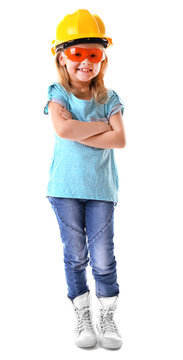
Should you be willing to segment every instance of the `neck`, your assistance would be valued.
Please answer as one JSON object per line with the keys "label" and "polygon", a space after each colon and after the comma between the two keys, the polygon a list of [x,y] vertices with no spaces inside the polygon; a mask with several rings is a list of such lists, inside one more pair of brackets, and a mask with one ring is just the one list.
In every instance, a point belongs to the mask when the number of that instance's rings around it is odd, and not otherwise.
{"label": "neck", "polygon": [[79,82],[81,83],[73,82],[72,80],[71,85],[73,89],[79,96],[79,97],[84,98],[92,97],[91,96],[91,92],[90,87],[91,81],[87,82],[88,83],[84,82]]}

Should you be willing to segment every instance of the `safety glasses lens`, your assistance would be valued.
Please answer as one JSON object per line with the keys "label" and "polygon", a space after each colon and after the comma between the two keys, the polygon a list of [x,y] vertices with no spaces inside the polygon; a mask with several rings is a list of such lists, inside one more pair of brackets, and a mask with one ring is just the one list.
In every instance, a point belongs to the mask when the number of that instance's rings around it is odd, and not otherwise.
{"label": "safety glasses lens", "polygon": [[87,49],[75,47],[70,47],[72,48],[69,48],[64,52],[68,58],[69,59],[73,61],[80,62],[84,60],[86,58],[88,58],[90,62],[94,63],[98,63],[103,59],[104,55],[103,51],[102,50],[97,48],[91,49]]}

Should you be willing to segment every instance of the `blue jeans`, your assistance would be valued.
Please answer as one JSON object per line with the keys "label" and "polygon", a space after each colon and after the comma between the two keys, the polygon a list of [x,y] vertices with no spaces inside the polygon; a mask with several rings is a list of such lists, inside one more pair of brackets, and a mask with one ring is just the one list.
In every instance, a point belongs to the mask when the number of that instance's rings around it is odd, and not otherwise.
{"label": "blue jeans", "polygon": [[65,272],[68,289],[68,297],[71,299],[83,294],[89,290],[87,283],[86,272],[86,268],[89,261],[92,268],[92,273],[95,280],[96,295],[99,297],[110,297],[119,294],[119,286],[117,282],[116,263],[114,252],[114,244],[113,239],[114,233],[113,229],[114,219],[114,209],[115,203],[108,201],[92,200],[69,198],[48,197],[57,219],[59,225],[61,238],[63,243],[64,260],[65,268]]}

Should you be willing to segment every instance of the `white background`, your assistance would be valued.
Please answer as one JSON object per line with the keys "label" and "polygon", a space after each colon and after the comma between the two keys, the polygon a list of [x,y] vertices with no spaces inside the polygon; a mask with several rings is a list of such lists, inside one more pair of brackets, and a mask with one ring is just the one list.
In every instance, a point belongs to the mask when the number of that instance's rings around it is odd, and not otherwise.
{"label": "white background", "polygon": [[[104,1],[73,1],[65,2],[53,0],[49,2],[42,1],[9,1],[1,11],[1,50],[0,85],[1,96],[0,147],[1,161],[1,227],[0,272],[1,276],[0,291],[1,359],[38,360],[59,360],[65,353],[68,358],[77,356],[83,359],[103,356],[107,359],[111,358],[129,360],[173,359],[182,360],[183,356],[182,340],[183,336],[182,253],[183,232],[182,227],[183,194],[182,189],[182,127],[183,115],[182,104],[183,74],[181,1],[144,0]],[[92,13],[97,13],[105,22],[107,35],[113,38],[114,45],[108,49],[109,67],[106,76],[106,85],[116,91],[125,103],[124,121],[127,139],[126,148],[115,150],[120,182],[119,203],[116,209],[115,228],[115,248],[118,265],[118,280],[120,284],[120,295],[116,317],[124,342],[122,349],[113,353],[99,347],[87,351],[75,347],[72,340],[75,317],[72,307],[67,297],[60,235],[55,216],[45,196],[47,183],[49,161],[52,150],[52,128],[48,117],[42,114],[47,98],[47,88],[56,78],[54,59],[50,52],[51,42],[55,37],[56,26],[64,16],[80,8],[86,8]],[[97,314],[94,286],[90,268],[88,268],[89,283],[92,291],[94,314],[96,320]]]}

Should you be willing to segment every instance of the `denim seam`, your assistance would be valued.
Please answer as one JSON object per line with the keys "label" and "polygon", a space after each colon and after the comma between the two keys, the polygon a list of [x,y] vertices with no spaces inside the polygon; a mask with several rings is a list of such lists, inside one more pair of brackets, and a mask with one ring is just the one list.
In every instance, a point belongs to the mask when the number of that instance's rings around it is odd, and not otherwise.
{"label": "denim seam", "polygon": [[[69,225],[67,225],[67,224],[64,220],[60,215],[57,207],[55,206],[54,210],[55,210],[56,217],[60,218],[62,220],[66,227],[69,227],[72,231],[76,231],[83,235],[84,237],[85,235],[86,234],[81,232],[77,230],[76,230]],[[67,246],[65,242],[64,242],[64,238],[62,234],[61,233],[61,237],[63,241],[65,244],[66,249],[67,247]],[[70,254],[69,256],[69,261],[70,259]],[[84,249],[83,250],[84,252]]]}
{"label": "denim seam", "polygon": [[58,208],[54,203],[54,208],[55,208],[60,219],[61,217],[62,221],[66,224],[65,225],[69,227],[73,230],[77,232],[78,232],[83,235],[84,234],[85,234],[84,230],[83,232],[77,229],[68,223],[60,214],[58,210]]}
{"label": "denim seam", "polygon": [[[65,226],[70,227],[72,231],[75,231],[75,229],[74,229],[66,224],[66,223],[62,218],[59,213],[57,206],[54,205],[54,209],[56,217],[59,218],[64,222]],[[64,242],[64,238],[62,234],[61,233],[61,238],[63,243],[64,243],[66,248],[67,248],[67,246],[65,242]],[[69,256],[68,261],[72,260],[71,259],[71,257],[69,251],[68,254]],[[73,274],[74,282],[75,284],[75,277]],[[59,226],[60,228],[60,224],[58,220]],[[61,232],[61,229],[60,230]],[[65,260],[64,261],[65,263]],[[76,287],[76,284],[75,285]]]}
{"label": "denim seam", "polygon": [[110,217],[106,223],[103,227],[104,228],[100,229],[100,231],[96,234],[89,240],[89,241],[91,245],[91,240],[92,242],[95,238],[96,237],[102,232],[103,232],[106,227],[107,227],[109,223],[112,219],[112,218],[114,211],[114,207],[112,210],[112,215],[111,213]]}

